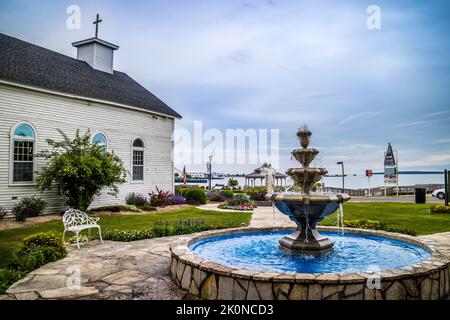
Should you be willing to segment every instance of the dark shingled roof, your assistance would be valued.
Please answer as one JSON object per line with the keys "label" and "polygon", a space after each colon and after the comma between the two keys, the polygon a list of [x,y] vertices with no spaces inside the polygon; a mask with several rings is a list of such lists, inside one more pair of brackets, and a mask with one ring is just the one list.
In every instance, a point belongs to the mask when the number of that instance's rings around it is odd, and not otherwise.
{"label": "dark shingled roof", "polygon": [[93,69],[87,63],[0,33],[0,79],[41,88],[84,97],[109,101],[163,114],[177,118],[182,118],[179,114],[123,72],[115,71],[111,74]]}

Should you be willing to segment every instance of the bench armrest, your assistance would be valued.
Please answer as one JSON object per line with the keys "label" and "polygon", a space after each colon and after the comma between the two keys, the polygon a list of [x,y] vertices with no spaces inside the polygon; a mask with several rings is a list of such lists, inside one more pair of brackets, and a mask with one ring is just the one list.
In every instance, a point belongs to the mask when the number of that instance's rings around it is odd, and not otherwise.
{"label": "bench armrest", "polygon": [[97,222],[101,219],[98,217],[88,217],[89,224],[90,223],[97,224]]}

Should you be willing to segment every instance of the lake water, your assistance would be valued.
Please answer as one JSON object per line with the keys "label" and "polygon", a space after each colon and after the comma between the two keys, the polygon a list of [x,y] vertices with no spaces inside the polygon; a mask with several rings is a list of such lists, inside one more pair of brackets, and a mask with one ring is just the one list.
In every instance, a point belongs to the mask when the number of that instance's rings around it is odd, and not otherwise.
{"label": "lake water", "polygon": [[[401,174],[399,177],[399,186],[413,186],[417,184],[444,184],[444,174]],[[351,189],[368,188],[368,178],[364,175],[349,175],[345,177],[345,187]],[[326,187],[342,187],[342,177],[324,177],[322,180]],[[384,185],[384,175],[375,175],[371,177],[371,187],[379,187]],[[212,179],[212,187],[216,184],[227,184],[229,177],[224,179]],[[245,177],[236,177],[240,186],[244,186],[245,182]],[[194,183],[198,185],[207,186],[207,183],[200,184]],[[288,178],[286,183],[290,184],[291,180]],[[256,180],[256,185],[259,185],[260,181]]]}

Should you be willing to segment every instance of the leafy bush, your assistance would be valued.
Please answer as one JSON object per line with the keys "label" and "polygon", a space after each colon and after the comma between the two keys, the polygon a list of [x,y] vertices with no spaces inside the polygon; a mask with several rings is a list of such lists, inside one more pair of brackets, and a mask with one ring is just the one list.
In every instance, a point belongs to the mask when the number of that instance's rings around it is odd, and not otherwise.
{"label": "leafy bush", "polygon": [[47,205],[47,202],[43,199],[34,196],[30,197],[24,198],[19,202],[18,206],[20,206],[27,209],[30,215],[30,216],[34,217],[40,215],[45,209]]}
{"label": "leafy bush", "polygon": [[28,252],[22,252],[18,254],[13,254],[13,257],[9,267],[14,270],[27,273],[32,271],[42,266],[46,263],[46,254],[43,249],[38,249]]}
{"label": "leafy bush", "polygon": [[55,261],[65,257],[66,253],[65,243],[64,243],[59,234],[52,232],[46,232],[48,233],[41,232],[29,236],[22,240],[22,243],[19,252],[14,254],[12,261],[9,266],[10,269],[23,272],[29,272],[49,262]]}
{"label": "leafy bush", "polygon": [[197,188],[189,188],[187,192],[185,194],[186,201],[188,204],[192,204],[196,205],[201,204],[206,204],[206,197],[205,192],[203,189]]}
{"label": "leafy bush", "polygon": [[344,221],[344,225],[345,227],[354,228],[369,229],[376,230],[381,230],[383,226],[381,222],[373,220],[346,220]]}
{"label": "leafy bush", "polygon": [[245,195],[239,194],[241,195],[236,195],[234,198],[227,201],[227,204],[231,206],[237,206],[241,205],[248,204],[251,202],[249,198]]}
{"label": "leafy bush", "polygon": [[127,231],[113,230],[115,231],[110,231],[106,232],[103,234],[103,238],[107,240],[126,242],[139,240],[152,238],[153,236],[152,232],[150,231],[135,230],[131,231]]}
{"label": "leafy bush", "polygon": [[226,202],[219,205],[218,207],[222,209],[229,209],[243,211],[247,211],[252,210],[257,207],[256,203],[248,198],[247,195],[243,194],[236,194],[233,199],[231,199]]}
{"label": "leafy bush", "polygon": [[14,207],[12,211],[17,221],[27,221],[25,220],[32,215],[31,210],[27,208],[20,205],[18,205]]}
{"label": "leafy bush", "polygon": [[113,205],[109,206],[104,206],[95,208],[89,211],[96,212],[108,211],[113,212],[140,212],[140,211],[136,206],[132,205]]}
{"label": "leafy bush", "polygon": [[229,228],[233,226],[223,224],[213,225],[206,225],[204,220],[181,220],[173,224],[170,224],[166,221],[161,221],[161,220],[154,223],[149,230],[141,230],[123,231],[117,230],[104,232],[103,238],[107,240],[126,242],[153,238],[194,233],[208,230]]}
{"label": "leafy bush", "polygon": [[8,269],[0,269],[0,294],[4,294],[7,289],[14,283],[21,279],[24,275],[22,272],[14,270]]}
{"label": "leafy bush", "polygon": [[141,209],[143,211],[155,211],[157,210],[156,207],[153,206],[149,204],[147,204],[142,206],[138,209]]}
{"label": "leafy bush", "polygon": [[450,213],[450,206],[447,206],[440,204],[436,205],[433,205],[430,210],[432,214],[433,213]]}
{"label": "leafy bush", "polygon": [[226,200],[225,196],[219,192],[217,191],[207,191],[206,194],[207,199],[211,201],[220,202],[222,202]]}
{"label": "leafy bush", "polygon": [[41,232],[39,233],[33,234],[23,239],[21,249],[22,252],[29,252],[33,250],[42,249],[49,249],[46,258],[49,261],[55,261],[62,258],[66,255],[66,246],[60,234],[53,232]]}
{"label": "leafy bush", "polygon": [[48,160],[48,165],[41,170],[36,180],[37,188],[41,191],[49,189],[56,185],[58,194],[65,197],[67,206],[84,211],[89,207],[95,195],[99,194],[101,190],[108,188],[111,195],[118,195],[118,184],[124,183],[127,171],[123,163],[119,157],[113,153],[107,152],[104,147],[91,143],[91,136],[89,131],[81,137],[78,129],[75,137],[72,141],[63,131],[58,130],[63,138],[63,141],[57,142],[51,139],[46,140],[51,149],[39,153],[37,156]]}
{"label": "leafy bush", "polygon": [[0,220],[2,220],[7,214],[7,210],[2,207],[0,207]]}
{"label": "leafy bush", "polygon": [[175,194],[183,196],[183,190],[187,188],[185,188],[184,189],[182,185],[176,185],[175,188]]}
{"label": "leafy bush", "polygon": [[172,227],[171,235],[178,235],[187,234],[205,231],[209,229],[204,223],[204,220],[180,220],[179,222],[175,223]]}
{"label": "leafy bush", "polygon": [[55,261],[65,257],[66,253],[65,244],[59,234],[53,232],[41,233],[34,234],[23,239],[19,251],[13,254],[12,260],[9,264],[7,269],[0,269],[0,294],[5,292],[10,285],[19,280],[27,273],[36,269],[47,263]]}
{"label": "leafy bush", "polygon": [[257,186],[253,187],[246,187],[244,190],[245,193],[249,196],[251,200],[256,201],[266,201],[265,196],[267,193],[267,188],[264,186]]}
{"label": "leafy bush", "polygon": [[220,194],[224,196],[227,199],[232,199],[234,196],[234,194],[232,190],[225,189],[221,189],[223,190],[220,190]]}
{"label": "leafy bush", "polygon": [[233,178],[230,178],[228,181],[228,185],[233,188],[237,187],[239,184],[238,180]]}
{"label": "leafy bush", "polygon": [[47,203],[43,200],[39,198],[33,197],[24,198],[13,208],[12,212],[15,216],[17,221],[25,221],[29,217],[34,217],[39,215],[45,210]]}
{"label": "leafy bush", "polygon": [[169,204],[169,200],[171,196],[171,193],[168,191],[164,191],[157,188],[159,187],[156,187],[156,192],[153,192],[149,193],[150,199],[150,205],[157,207],[160,206],[165,206]]}
{"label": "leafy bush", "polygon": [[388,227],[385,223],[379,221],[373,220],[368,220],[360,219],[362,220],[356,219],[358,220],[345,220],[344,223],[344,227],[365,229],[380,230],[390,232],[400,233],[414,236],[417,234],[414,230],[399,228]]}
{"label": "leafy bush", "polygon": [[148,199],[143,195],[138,193],[132,192],[134,193],[130,193],[127,195],[125,200],[127,205],[133,205],[137,207],[142,206],[143,206],[149,203]]}
{"label": "leafy bush", "polygon": [[168,222],[158,221],[151,226],[151,232],[154,237],[163,237],[170,236],[171,234],[171,227],[170,229]]}
{"label": "leafy bush", "polygon": [[171,205],[179,205],[186,204],[186,199],[182,196],[178,194],[171,194],[170,198],[169,196],[168,204]]}

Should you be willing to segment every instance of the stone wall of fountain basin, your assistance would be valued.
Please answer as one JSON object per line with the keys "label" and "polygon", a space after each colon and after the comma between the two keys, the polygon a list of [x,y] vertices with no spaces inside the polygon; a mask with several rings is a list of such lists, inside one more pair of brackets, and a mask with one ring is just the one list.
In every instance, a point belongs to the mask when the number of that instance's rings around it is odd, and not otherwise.
{"label": "stone wall of fountain basin", "polygon": [[[285,300],[318,300],[322,299],[345,300],[403,300],[407,299],[428,300],[440,299],[449,295],[450,275],[450,260],[439,252],[438,248],[426,244],[420,241],[415,237],[379,231],[346,228],[344,232],[373,235],[397,239],[423,247],[432,253],[429,259],[420,263],[399,269],[385,271],[378,273],[380,284],[379,289],[370,289],[367,285],[368,280],[373,279],[373,274],[361,272],[353,273],[318,274],[300,274],[269,272],[235,268],[204,260],[190,251],[189,246],[198,240],[210,237],[246,232],[272,231],[272,228],[239,228],[220,231],[210,231],[189,236],[171,246],[171,275],[177,285],[195,297],[212,300],[272,300],[276,299]],[[318,227],[323,231],[337,231],[331,227]],[[285,230],[293,228],[277,228],[277,230]]]}

